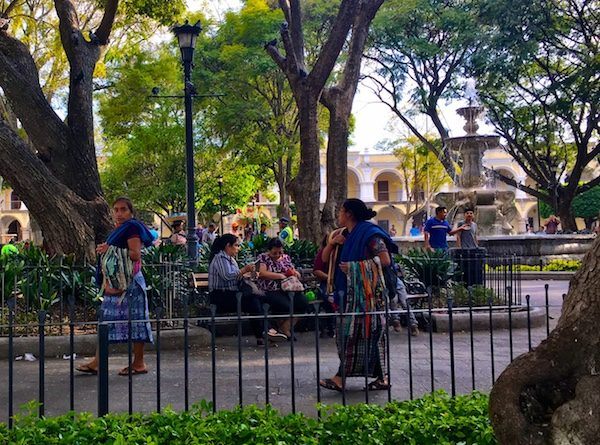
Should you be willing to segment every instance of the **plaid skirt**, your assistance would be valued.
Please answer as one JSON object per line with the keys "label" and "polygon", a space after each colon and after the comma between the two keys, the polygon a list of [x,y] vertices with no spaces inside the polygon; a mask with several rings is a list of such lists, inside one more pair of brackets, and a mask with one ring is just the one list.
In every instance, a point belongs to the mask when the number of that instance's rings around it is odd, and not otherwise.
{"label": "plaid skirt", "polygon": [[130,333],[128,320],[132,319],[131,328],[131,342],[153,342],[152,333],[150,324],[145,282],[140,271],[134,278],[131,284],[127,289],[124,295],[104,295],[102,303],[100,307],[104,322],[118,322],[116,323],[109,323],[109,343],[125,343],[129,341]]}

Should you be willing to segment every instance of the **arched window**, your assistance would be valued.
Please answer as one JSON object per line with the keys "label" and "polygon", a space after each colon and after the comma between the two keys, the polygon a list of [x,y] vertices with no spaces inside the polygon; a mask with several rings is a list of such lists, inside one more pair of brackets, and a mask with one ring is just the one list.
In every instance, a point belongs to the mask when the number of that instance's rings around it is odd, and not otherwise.
{"label": "arched window", "polygon": [[22,202],[16,192],[12,191],[11,194],[10,201],[11,199],[10,208],[12,210],[18,210],[21,208]]}
{"label": "arched window", "polygon": [[13,235],[13,239],[17,240],[15,241],[20,241],[22,237],[21,229],[21,225],[16,219],[9,224],[7,232],[8,234]]}

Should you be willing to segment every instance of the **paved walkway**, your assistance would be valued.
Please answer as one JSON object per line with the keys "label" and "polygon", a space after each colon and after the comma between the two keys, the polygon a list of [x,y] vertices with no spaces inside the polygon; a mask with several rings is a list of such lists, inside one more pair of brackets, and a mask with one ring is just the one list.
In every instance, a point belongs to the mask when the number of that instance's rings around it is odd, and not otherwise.
{"label": "paved walkway", "polygon": [[[338,362],[334,339],[319,340],[320,359],[317,367],[314,332],[299,333],[294,348],[295,374],[293,380],[290,362],[292,346],[288,343],[269,349],[268,372],[270,404],[284,412],[291,412],[293,396],[296,410],[314,416],[317,400],[317,371],[323,378],[335,374]],[[433,388],[451,391],[451,366],[449,336],[445,334],[432,334],[432,350],[427,332],[411,340],[410,354],[412,359],[409,363],[409,338],[406,332],[398,333],[390,332],[392,399],[406,399],[423,395],[432,389],[430,356],[433,355],[434,380]],[[454,338],[454,357],[456,393],[466,393],[474,388],[488,392],[494,380],[510,361],[511,351],[508,330],[495,330],[493,337],[493,363],[489,332],[476,332],[473,336],[473,357],[471,353],[471,337],[469,333],[455,333]],[[233,337],[217,338],[216,364],[217,394],[216,402],[218,409],[231,408],[239,403],[237,338]],[[244,337],[242,350],[243,404],[264,404],[266,399],[266,379],[264,349],[255,347],[253,339]],[[176,410],[184,410],[184,351],[166,351],[161,354],[160,377],[160,401],[162,409],[170,404]],[[47,359],[45,365],[45,409],[48,416],[69,411],[69,360]],[[192,346],[189,352],[189,404],[195,403],[201,399],[212,400],[212,372],[210,348]],[[147,375],[134,376],[132,410],[149,412],[157,409],[157,378],[156,353],[149,353],[146,360],[150,371]],[[28,401],[37,399],[39,362],[14,362],[14,398],[15,408]],[[113,355],[110,359],[110,411],[128,411],[128,378],[117,375],[119,369],[126,365],[127,355]],[[97,412],[97,377],[88,375],[75,375],[75,410]],[[563,293],[567,292],[568,282],[550,282],[550,322],[552,328],[559,317]],[[7,360],[0,361],[0,421],[6,421],[8,409],[8,393]],[[348,378],[346,399],[347,403],[365,402],[364,379]],[[523,295],[530,294],[532,306],[542,306],[545,300],[543,282],[523,282]],[[527,329],[514,329],[512,356],[516,357],[528,349]],[[343,396],[339,393],[322,390],[321,401],[328,404],[341,403]],[[386,403],[387,392],[368,392],[370,403]],[[537,345],[546,335],[546,326],[532,330],[532,344]],[[77,358],[76,367],[85,360]]]}

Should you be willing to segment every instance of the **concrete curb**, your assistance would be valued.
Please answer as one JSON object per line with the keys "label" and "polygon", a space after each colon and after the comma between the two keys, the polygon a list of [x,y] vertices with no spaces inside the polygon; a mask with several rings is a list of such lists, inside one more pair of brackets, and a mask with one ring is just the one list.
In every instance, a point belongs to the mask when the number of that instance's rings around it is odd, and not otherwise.
{"label": "concrete curb", "polygon": [[[489,330],[490,324],[489,311],[481,311],[473,312],[473,331],[484,331]],[[527,315],[526,306],[515,306],[514,309],[522,309],[517,311],[512,311],[511,324],[513,329],[520,329],[527,328]],[[470,331],[470,323],[469,312],[460,312],[453,312],[453,329],[455,332],[460,331]],[[493,329],[509,329],[509,316],[508,312],[492,311],[492,323]],[[432,316],[434,323],[434,332],[449,332],[449,318],[447,313],[434,313]],[[530,307],[530,325],[532,329],[543,325],[545,321],[545,311],[540,307]]]}
{"label": "concrete curb", "polygon": [[576,272],[572,271],[522,271],[520,273],[522,281],[527,280],[544,280],[548,281],[553,280],[564,281],[568,281],[574,276]]}
{"label": "concrete curb", "polygon": [[[61,357],[70,353],[69,348],[69,336],[46,336],[44,344],[45,346],[45,357]],[[97,339],[95,334],[74,335],[74,352],[79,356],[91,356],[95,354]],[[184,334],[182,329],[175,330],[161,330],[161,350],[175,350],[183,348]],[[13,337],[14,356],[18,356],[28,352],[38,356],[39,341],[38,337]],[[188,333],[189,345],[193,348],[209,346],[211,343],[211,333],[206,329],[194,326],[190,326]],[[6,359],[8,356],[8,338],[0,338],[0,359]],[[124,344],[115,344],[110,346],[110,353],[127,353],[127,343]],[[151,351],[155,350],[155,344],[148,344],[146,350]],[[155,343],[157,333],[153,332]]]}

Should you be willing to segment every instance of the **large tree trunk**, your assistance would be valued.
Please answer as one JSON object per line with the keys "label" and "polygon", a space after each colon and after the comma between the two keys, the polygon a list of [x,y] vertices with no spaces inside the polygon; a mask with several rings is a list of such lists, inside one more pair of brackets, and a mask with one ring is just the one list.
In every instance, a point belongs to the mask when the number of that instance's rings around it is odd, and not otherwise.
{"label": "large tree trunk", "polygon": [[22,42],[8,34],[8,30],[0,30],[0,85],[10,106],[26,134],[26,139],[20,137],[15,127],[5,120],[7,115],[0,116],[0,172],[19,195],[41,228],[47,247],[54,253],[74,253],[80,258],[94,256],[94,243],[104,240],[112,225],[109,214],[109,208],[103,197],[95,155],[92,93],[93,89],[93,72],[103,48],[107,44],[118,5],[118,0],[106,0],[103,19],[90,42],[83,37],[74,5],[71,0],[55,0],[54,5],[58,16],[61,41],[70,65],[69,97],[66,123],[57,115],[44,95],[40,85],[37,67],[28,49]]}
{"label": "large tree trunk", "polygon": [[352,101],[342,99],[343,92],[333,88],[325,91],[321,100],[329,110],[329,121],[326,169],[327,173],[327,191],[326,200],[321,217],[321,223],[324,233],[329,233],[337,226],[336,221],[337,211],[347,196],[347,155],[349,131],[349,123]]}
{"label": "large tree trunk", "polygon": [[328,144],[327,151],[327,198],[323,209],[321,221],[324,231],[329,232],[336,227],[336,212],[347,197],[347,156],[349,132],[349,122],[353,102],[359,81],[361,64],[371,22],[384,0],[372,0],[368,2],[361,2],[353,23],[348,53],[341,79],[338,85],[324,90],[320,100],[329,110]]}
{"label": "large tree trunk", "polygon": [[577,231],[577,226],[576,222],[575,217],[572,212],[572,199],[566,199],[563,197],[559,197],[561,198],[556,209],[557,216],[560,221],[561,227],[563,231]]}
{"label": "large tree trunk", "polygon": [[300,149],[301,161],[297,175],[289,185],[289,189],[293,197],[297,207],[298,228],[300,237],[315,242],[319,242],[321,235],[319,198],[320,198],[320,177],[319,140],[317,130],[317,110],[318,100],[314,93],[307,91],[297,98],[299,113],[300,137],[301,142]]}
{"label": "large tree trunk", "polygon": [[597,324],[600,316],[600,238],[597,238],[584,258],[582,267],[574,276],[557,325],[548,338],[532,351],[519,357],[509,365],[496,382],[490,396],[490,415],[496,436],[501,444],[512,445],[528,444],[539,445],[596,444],[600,435],[600,378],[598,374],[600,369],[600,331]]}

